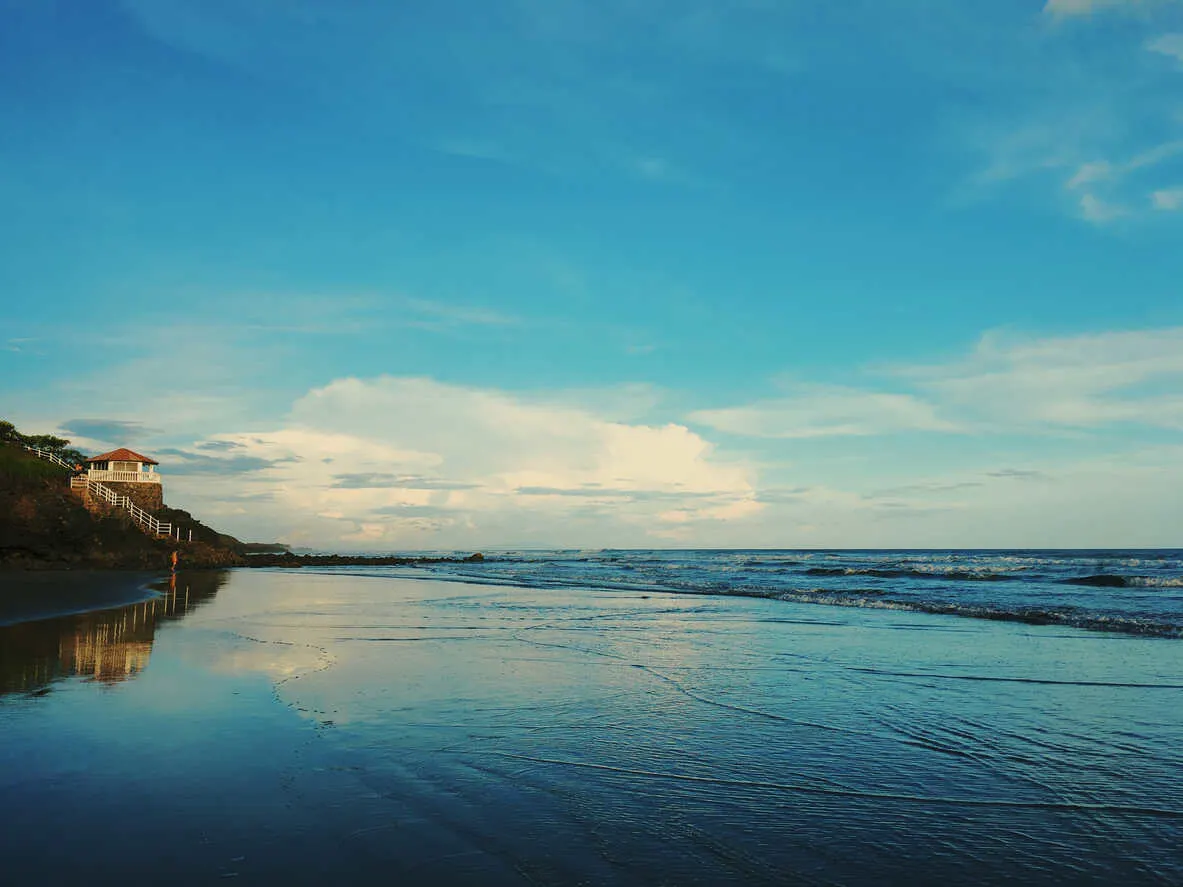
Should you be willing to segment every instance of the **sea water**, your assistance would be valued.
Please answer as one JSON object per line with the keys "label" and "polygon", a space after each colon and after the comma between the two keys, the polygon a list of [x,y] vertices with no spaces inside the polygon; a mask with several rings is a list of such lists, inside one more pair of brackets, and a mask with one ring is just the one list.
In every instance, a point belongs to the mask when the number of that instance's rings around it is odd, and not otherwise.
{"label": "sea water", "polygon": [[588,884],[1183,883],[1183,643],[1179,643],[1179,553],[519,552],[470,563],[410,569],[260,570],[182,574],[156,598],[130,607],[0,627],[0,855],[11,883],[60,883],[79,878],[126,883],[423,883]]}
{"label": "sea water", "polygon": [[1175,637],[1183,636],[1183,550],[957,551],[652,551],[502,552],[477,563],[433,564],[427,570],[467,581],[502,582],[542,587],[573,586],[755,596],[807,603],[924,612]]}

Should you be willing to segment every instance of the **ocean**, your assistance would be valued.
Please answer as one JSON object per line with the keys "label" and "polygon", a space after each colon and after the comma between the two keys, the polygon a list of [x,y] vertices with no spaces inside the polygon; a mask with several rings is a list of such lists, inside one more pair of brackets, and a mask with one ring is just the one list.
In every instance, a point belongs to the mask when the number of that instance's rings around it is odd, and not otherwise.
{"label": "ocean", "polygon": [[1004,552],[584,551],[486,553],[485,561],[403,568],[259,569],[181,573],[146,601],[0,627],[0,854],[10,883],[235,883],[572,884],[1183,884],[1183,574],[1179,552]]}
{"label": "ocean", "polygon": [[504,583],[540,587],[580,587],[762,597],[835,606],[902,610],[1169,637],[1183,637],[1183,550],[959,551],[735,551],[598,550],[594,551],[510,551],[493,554],[480,563],[438,564],[424,568],[431,573],[471,582]]}

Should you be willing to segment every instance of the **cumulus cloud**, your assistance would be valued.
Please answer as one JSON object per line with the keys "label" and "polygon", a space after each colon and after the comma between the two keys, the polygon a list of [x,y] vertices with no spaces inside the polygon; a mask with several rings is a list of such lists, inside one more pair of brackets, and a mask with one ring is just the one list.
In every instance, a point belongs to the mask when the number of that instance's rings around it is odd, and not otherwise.
{"label": "cumulus cloud", "polygon": [[641,539],[670,526],[732,520],[759,512],[750,468],[720,459],[710,442],[679,424],[645,425],[612,420],[588,408],[556,402],[534,401],[496,390],[455,386],[423,378],[384,377],[375,379],[343,379],[309,392],[294,405],[286,425],[275,430],[224,434],[202,443],[207,451],[232,447],[224,457],[186,453],[183,467],[229,465],[249,460],[267,473],[255,482],[275,492],[275,520],[287,515],[286,541],[297,542],[328,536],[361,547],[412,547],[423,532],[455,531],[479,536],[482,529],[515,514],[520,524],[539,527],[608,510],[613,523],[635,527]]}
{"label": "cumulus cloud", "polygon": [[[617,398],[583,392],[515,393],[414,378],[342,379],[305,393],[278,419],[261,419],[251,428],[228,411],[221,432],[153,452],[162,458],[166,500],[239,537],[335,550],[475,549],[508,546],[866,546],[1164,544],[1166,530],[1183,518],[1176,490],[1183,479],[1179,448],[1145,449],[1144,428],[1183,429],[1183,328],[1037,338],[991,333],[955,361],[879,368],[874,389],[797,384],[775,398],[695,413],[693,424],[661,423],[622,414]],[[1004,433],[1010,455],[993,460],[963,440]],[[745,436],[743,461],[710,441],[711,428]],[[876,445],[872,435],[927,435],[905,447]],[[1028,435],[1029,450],[1009,450],[1015,435]],[[1108,447],[1111,455],[1081,461],[1078,455]],[[1125,435],[1089,431],[1125,426]],[[830,446],[834,435],[851,439],[844,447]]]}
{"label": "cumulus cloud", "polygon": [[[1178,514],[1176,451],[1162,450],[1140,464],[1135,452],[1149,429],[1183,430],[1183,328],[1042,337],[989,333],[956,360],[863,369],[873,383],[863,388],[797,383],[772,397],[690,412],[685,422],[654,422],[665,400],[654,388],[520,393],[401,377],[337,380],[250,420],[227,404],[199,438],[172,436],[149,452],[161,458],[166,500],[241,538],[339,550],[475,549],[509,545],[642,547],[665,544],[721,546],[1120,544],[1096,528],[1129,528],[1128,544],[1160,544],[1162,522]],[[962,446],[967,436],[982,442],[990,434],[1007,435],[1008,455],[974,464],[982,448]],[[1094,527],[1052,518],[1103,503],[1108,517]],[[1112,457],[1073,467],[1064,454],[1094,452],[1111,447]],[[925,435],[906,446],[878,446],[875,435]],[[159,421],[155,403],[140,412],[140,422]],[[1015,517],[1015,495],[1023,495],[1022,520]]]}

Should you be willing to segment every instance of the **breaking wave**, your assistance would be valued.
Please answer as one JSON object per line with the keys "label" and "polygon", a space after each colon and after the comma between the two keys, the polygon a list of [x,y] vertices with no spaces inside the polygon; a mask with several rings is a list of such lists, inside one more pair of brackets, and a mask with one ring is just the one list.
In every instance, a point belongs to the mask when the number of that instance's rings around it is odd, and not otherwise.
{"label": "breaking wave", "polygon": [[1020,577],[996,572],[983,572],[963,570],[947,570],[908,568],[860,568],[848,567],[844,568],[814,567],[803,571],[806,576],[865,576],[877,578],[908,578],[931,579],[951,581],[1014,581]]}
{"label": "breaking wave", "polygon": [[825,590],[798,590],[775,595],[778,599],[795,602],[859,608],[895,610],[1037,625],[1055,625],[1097,631],[1115,632],[1147,636],[1179,638],[1183,636],[1183,625],[1155,619],[1074,611],[1068,608],[1046,609],[1035,607],[1006,608],[946,602],[893,599],[877,592],[865,590],[855,593],[837,593]]}
{"label": "breaking wave", "polygon": [[1087,576],[1073,577],[1059,581],[1064,584],[1107,588],[1183,588],[1183,578],[1165,577],[1127,576],[1115,574],[1097,574]]}

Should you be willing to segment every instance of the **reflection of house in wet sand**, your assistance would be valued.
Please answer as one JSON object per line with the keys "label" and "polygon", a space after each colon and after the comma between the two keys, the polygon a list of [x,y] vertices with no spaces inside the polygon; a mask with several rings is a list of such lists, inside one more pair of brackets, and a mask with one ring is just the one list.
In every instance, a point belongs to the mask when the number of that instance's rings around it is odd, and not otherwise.
{"label": "reflection of house in wet sand", "polygon": [[[141,610],[149,606],[154,609],[157,601],[134,608],[132,613],[125,613],[119,622],[96,625],[90,630],[63,637],[59,647],[58,666],[61,673],[88,677],[105,682],[117,682],[131,677],[143,670],[148,664],[152,646],[151,630],[145,640],[140,637],[144,633],[143,626],[135,625]],[[155,614],[144,613],[145,621]]]}
{"label": "reflection of house in wet sand", "polygon": [[167,591],[161,597],[126,607],[0,627],[0,694],[40,691],[55,681],[74,676],[110,683],[131,679],[148,667],[157,624],[179,619],[213,597],[227,578],[224,572],[172,575]]}

